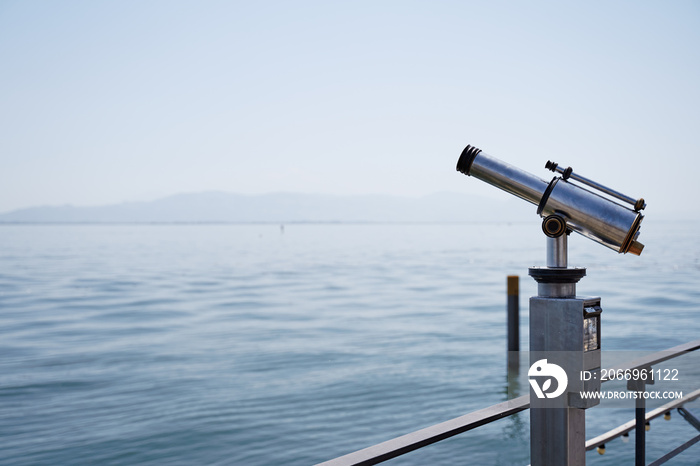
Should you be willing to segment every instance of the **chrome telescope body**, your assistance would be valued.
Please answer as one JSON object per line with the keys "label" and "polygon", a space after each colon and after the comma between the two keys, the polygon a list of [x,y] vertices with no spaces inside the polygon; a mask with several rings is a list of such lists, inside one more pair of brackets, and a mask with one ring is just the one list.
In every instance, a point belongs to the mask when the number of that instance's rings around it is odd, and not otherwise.
{"label": "chrome telescope body", "polygon": [[[542,218],[555,214],[566,219],[566,227],[620,253],[629,253],[640,255],[645,246],[637,241],[643,216],[640,212],[646,205],[643,199],[636,200],[574,173],[571,168],[561,169],[556,163],[548,162],[546,168],[561,173],[548,182],[486,154],[476,147],[468,145],[462,153],[457,164],[457,170],[464,174],[477,178],[527,201],[537,206],[537,212]],[[601,195],[606,194],[633,206],[629,208]],[[587,185],[594,190],[587,189],[568,180],[575,180]]]}

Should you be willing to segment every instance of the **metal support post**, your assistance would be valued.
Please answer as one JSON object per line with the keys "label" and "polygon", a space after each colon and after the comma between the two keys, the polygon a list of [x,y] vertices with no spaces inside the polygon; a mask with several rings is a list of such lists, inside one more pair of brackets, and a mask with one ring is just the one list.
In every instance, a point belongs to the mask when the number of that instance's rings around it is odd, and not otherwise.
{"label": "metal support post", "polygon": [[547,255],[546,266],[552,268],[568,268],[568,234],[563,234],[555,238],[547,237],[547,250],[546,248]]}
{"label": "metal support post", "polygon": [[[586,343],[584,322],[587,315],[599,316],[600,302],[599,298],[576,298],[576,284],[585,274],[585,268],[568,268],[566,223],[562,218],[546,218],[542,226],[547,237],[546,267],[532,267],[528,273],[538,282],[538,296],[530,298],[530,368],[528,374],[531,387],[530,433],[531,461],[532,466],[576,466],[585,464],[585,409],[597,402],[581,399],[580,392],[591,388],[575,378],[583,370],[600,370],[600,348]],[[547,376],[539,382],[538,377],[555,375],[556,384]],[[556,376],[556,370],[569,375],[562,378]],[[553,372],[545,373],[548,368]]]}
{"label": "metal support post", "polygon": [[642,389],[637,392],[640,396],[636,399],[635,408],[635,466],[645,466],[645,440],[646,422],[645,415],[646,411],[645,408],[645,399],[643,398],[644,388],[642,384]]}
{"label": "metal support post", "polygon": [[507,278],[507,358],[508,372],[518,373],[519,369],[520,346],[519,331],[519,276],[510,274]]}

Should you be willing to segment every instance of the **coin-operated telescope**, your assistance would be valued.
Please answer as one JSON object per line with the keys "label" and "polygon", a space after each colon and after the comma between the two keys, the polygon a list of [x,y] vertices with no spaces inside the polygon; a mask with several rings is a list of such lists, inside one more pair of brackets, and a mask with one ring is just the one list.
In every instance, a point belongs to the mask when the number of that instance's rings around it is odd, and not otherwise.
{"label": "coin-operated telescope", "polygon": [[[486,154],[476,147],[468,145],[462,153],[457,164],[457,170],[465,174],[479,179],[536,205],[538,214],[543,217],[556,214],[566,221],[566,227],[618,252],[640,255],[644,246],[637,241],[643,215],[639,212],[646,207],[644,199],[634,199],[586,178],[574,173],[571,167],[563,169],[553,162],[547,162],[546,168],[560,174],[548,182]],[[542,227],[548,226],[552,233],[557,233],[556,224],[551,223]],[[573,183],[573,181],[586,185],[590,190]],[[616,202],[602,195],[607,195],[623,203]]]}
{"label": "coin-operated telescope", "polygon": [[[574,231],[620,253],[640,254],[645,246],[637,241],[643,216],[640,211],[647,207],[643,199],[634,199],[577,174],[570,168],[563,169],[549,161],[544,167],[558,174],[548,182],[486,154],[469,144],[462,153],[457,164],[457,171],[479,179],[536,205],[538,214],[543,218],[542,229],[547,237],[547,254],[546,267],[530,267],[529,274],[538,282],[538,296],[530,298],[529,308],[530,336],[530,416],[531,462],[532,466],[551,465],[585,465],[585,409],[598,404],[600,387],[601,349],[601,299],[596,297],[580,297],[576,295],[576,284],[586,273],[586,268],[568,268],[568,233]],[[580,374],[590,374],[585,379]]]}

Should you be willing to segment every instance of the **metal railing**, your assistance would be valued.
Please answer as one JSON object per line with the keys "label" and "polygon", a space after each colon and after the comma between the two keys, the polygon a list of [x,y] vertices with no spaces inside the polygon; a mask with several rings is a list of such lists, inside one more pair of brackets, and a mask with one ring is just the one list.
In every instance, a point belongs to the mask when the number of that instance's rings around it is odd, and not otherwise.
{"label": "metal railing", "polygon": [[[610,441],[622,436],[628,435],[631,431],[636,429],[637,419],[633,419],[605,433],[586,441],[586,450],[589,451],[604,445]],[[651,411],[645,413],[643,429],[646,424],[659,416],[668,414],[675,408],[679,408],[684,404],[700,397],[700,388],[688,395],[663,405]]]}
{"label": "metal railing", "polygon": [[[399,456],[525,410],[530,408],[529,395],[525,395],[407,434],[319,464],[318,466],[347,466],[374,465]],[[690,394],[647,413],[637,405],[635,419],[586,442],[586,450],[592,450],[635,429],[637,439],[642,439],[641,445],[643,449],[645,426],[646,422],[700,397],[700,388]],[[648,369],[657,364],[700,349],[700,339],[699,339],[639,358],[630,362],[612,367],[607,371],[632,371],[636,369]],[[669,453],[652,464],[661,464],[699,441],[699,435]],[[636,456],[639,465],[641,452],[637,449]],[[644,460],[642,448],[641,465]]]}

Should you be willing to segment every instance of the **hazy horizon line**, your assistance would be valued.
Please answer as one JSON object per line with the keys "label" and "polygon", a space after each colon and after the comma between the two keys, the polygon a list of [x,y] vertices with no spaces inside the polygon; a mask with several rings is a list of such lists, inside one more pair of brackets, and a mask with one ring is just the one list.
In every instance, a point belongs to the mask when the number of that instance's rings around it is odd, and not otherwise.
{"label": "hazy horizon line", "polygon": [[447,191],[435,191],[430,193],[418,195],[381,193],[354,193],[344,194],[315,192],[293,191],[273,191],[261,193],[248,193],[232,191],[214,190],[199,190],[195,191],[183,191],[151,198],[146,198],[139,200],[127,200],[101,203],[89,204],[59,203],[53,204],[45,203],[28,205],[23,207],[17,207],[0,211],[0,215],[10,214],[19,211],[40,208],[88,208],[107,207],[156,202],[179,196],[183,196],[213,194],[219,194],[252,198],[257,197],[280,195],[295,195],[340,198],[378,197],[402,199],[420,199],[437,195],[442,195],[471,196],[499,201],[505,199],[499,196],[484,195],[467,192]]}

